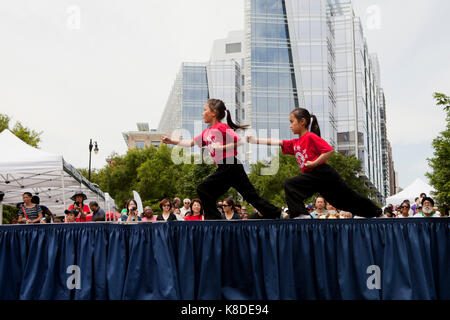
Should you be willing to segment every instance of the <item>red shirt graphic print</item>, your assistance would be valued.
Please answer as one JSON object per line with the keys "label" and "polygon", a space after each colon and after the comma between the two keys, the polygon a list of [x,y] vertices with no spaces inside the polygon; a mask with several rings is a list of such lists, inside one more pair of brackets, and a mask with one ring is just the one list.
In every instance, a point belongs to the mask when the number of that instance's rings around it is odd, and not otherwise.
{"label": "red shirt graphic print", "polygon": [[237,147],[228,148],[225,150],[220,150],[214,149],[213,144],[221,145],[225,145],[235,143],[241,139],[228,125],[221,122],[219,122],[206,129],[200,134],[194,138],[194,142],[197,146],[202,147],[206,146],[208,148],[209,152],[215,163],[221,162],[225,158],[232,157],[237,155]]}
{"label": "red shirt graphic print", "polygon": [[[307,161],[314,161],[322,154],[330,151],[334,149],[324,140],[315,134],[311,132],[307,132],[301,137],[297,139],[287,140],[283,140],[282,151],[284,154],[288,154],[295,155],[298,165],[302,173],[313,171],[311,169],[303,167]],[[325,160],[323,163],[327,162]]]}

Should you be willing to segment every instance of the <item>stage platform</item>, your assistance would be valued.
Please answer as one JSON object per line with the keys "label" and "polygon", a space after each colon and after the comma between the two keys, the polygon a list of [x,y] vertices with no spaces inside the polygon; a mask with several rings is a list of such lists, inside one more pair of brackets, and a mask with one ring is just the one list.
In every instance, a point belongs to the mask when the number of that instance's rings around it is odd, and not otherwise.
{"label": "stage platform", "polygon": [[78,300],[105,299],[167,299],[200,300],[207,299],[260,300],[292,300],[367,299],[371,300],[450,299],[450,218],[411,218],[403,219],[292,220],[244,221],[201,221],[128,224],[92,223],[0,226],[0,299],[74,299]]}

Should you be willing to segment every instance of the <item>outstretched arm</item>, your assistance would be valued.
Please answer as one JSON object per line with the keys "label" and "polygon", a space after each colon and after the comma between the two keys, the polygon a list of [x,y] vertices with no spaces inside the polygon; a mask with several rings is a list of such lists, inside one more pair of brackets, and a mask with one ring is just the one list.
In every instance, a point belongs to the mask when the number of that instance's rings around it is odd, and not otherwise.
{"label": "outstretched arm", "polygon": [[252,136],[247,136],[247,142],[251,144],[263,144],[268,145],[283,146],[283,144],[282,140],[274,139],[270,138],[266,139],[262,139],[256,138]]}
{"label": "outstretched arm", "polygon": [[184,147],[193,147],[194,145],[194,139],[190,140],[175,140],[171,139],[167,136],[162,136],[162,137],[161,141],[166,144],[170,144],[177,145]]}

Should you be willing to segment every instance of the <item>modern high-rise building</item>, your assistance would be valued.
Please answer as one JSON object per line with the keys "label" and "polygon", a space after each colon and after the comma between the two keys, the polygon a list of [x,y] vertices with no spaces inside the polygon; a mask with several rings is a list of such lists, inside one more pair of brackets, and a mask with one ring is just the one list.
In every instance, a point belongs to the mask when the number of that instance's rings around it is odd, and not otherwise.
{"label": "modern high-rise building", "polygon": [[[344,155],[354,154],[363,162],[360,175],[376,194],[376,200],[382,203],[390,194],[390,173],[388,157],[388,144],[386,130],[386,103],[380,79],[380,69],[377,57],[369,52],[360,19],[355,15],[350,0],[245,0],[245,30],[231,32],[226,39],[217,40],[214,44],[210,62],[196,66],[196,71],[191,70],[190,64],[183,64],[174,86],[158,130],[168,132],[175,127],[193,130],[190,121],[201,118],[200,111],[193,111],[202,108],[208,97],[222,99],[233,112],[238,123],[247,124],[258,133],[263,132],[270,137],[275,131],[282,140],[294,138],[289,128],[289,113],[296,107],[306,108],[318,118],[323,138]],[[193,80],[186,75],[193,72],[202,74],[201,94],[195,95],[195,99],[187,98],[186,93],[193,89]]]}
{"label": "modern high-rise building", "polygon": [[[240,64],[233,60],[222,60],[218,61],[211,61],[207,63],[183,63],[173,86],[158,128],[159,131],[171,133],[177,130],[185,130],[184,133],[189,132],[189,136],[192,138],[206,128],[206,124],[199,125],[202,121],[202,114],[205,103],[210,97],[220,99],[224,101],[228,109],[235,118],[238,124],[241,117],[240,101],[241,97],[241,85]],[[185,133],[184,138],[188,138]]]}

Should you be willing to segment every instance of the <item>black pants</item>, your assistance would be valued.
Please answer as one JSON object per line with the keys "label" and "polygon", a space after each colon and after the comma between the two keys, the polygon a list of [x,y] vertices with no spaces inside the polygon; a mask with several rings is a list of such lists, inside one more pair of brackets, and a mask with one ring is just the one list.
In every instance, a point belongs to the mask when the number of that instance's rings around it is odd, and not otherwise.
{"label": "black pants", "polygon": [[224,159],[222,164],[218,164],[216,171],[209,176],[197,186],[197,192],[203,204],[205,212],[205,219],[211,220],[214,219],[221,219],[221,213],[218,211],[216,201],[222,195],[231,187],[235,188],[243,197],[248,202],[263,214],[263,218],[270,219],[280,218],[281,210],[266,200],[260,197],[245,172],[243,165],[235,158],[231,159]]}
{"label": "black pants", "polygon": [[304,201],[318,191],[327,201],[337,209],[350,212],[354,215],[366,217],[378,217],[381,213],[381,209],[374,204],[371,200],[359,194],[350,188],[343,180],[334,168],[325,163],[315,168],[310,172],[306,173],[287,179],[284,185],[287,205],[289,209],[291,218],[304,214],[309,214],[304,205]]}

